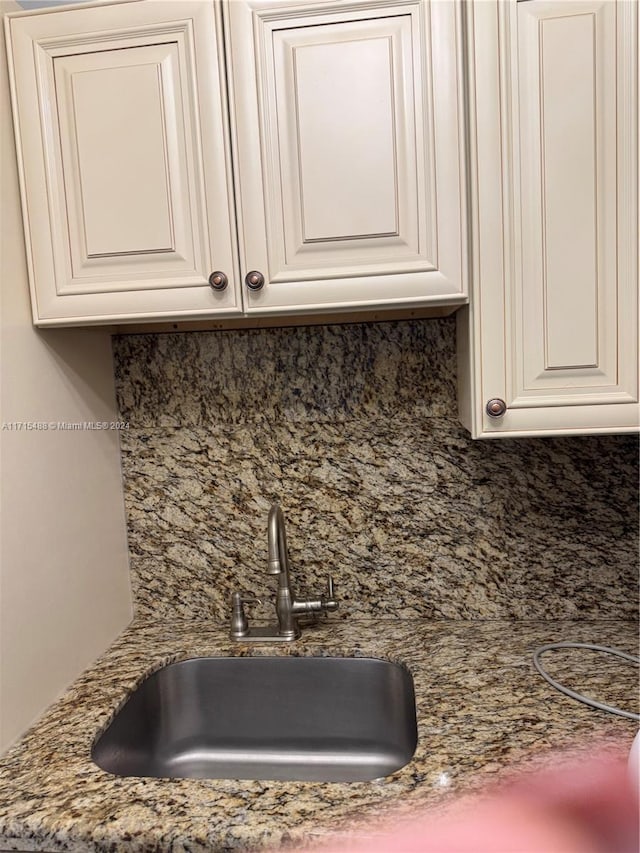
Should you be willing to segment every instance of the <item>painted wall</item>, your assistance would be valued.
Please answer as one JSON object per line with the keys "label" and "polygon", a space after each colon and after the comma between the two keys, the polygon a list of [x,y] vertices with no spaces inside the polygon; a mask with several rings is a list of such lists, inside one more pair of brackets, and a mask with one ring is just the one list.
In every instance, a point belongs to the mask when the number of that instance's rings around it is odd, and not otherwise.
{"label": "painted wall", "polygon": [[455,380],[455,318],[374,324],[114,337],[117,391],[121,414],[131,427],[121,438],[134,594],[138,615],[152,619],[226,618],[231,590],[269,599],[275,585],[266,572],[266,517],[271,500],[280,500],[287,518],[293,575],[302,591],[322,591],[326,572],[332,572],[342,604],[338,617],[370,616],[491,619],[636,618],[638,594],[638,437],[629,435],[471,441],[457,420]]}
{"label": "painted wall", "polygon": [[[2,243],[0,249],[0,575],[0,751],[7,747],[109,644],[132,617],[126,534],[122,496],[118,434],[112,431],[50,429],[49,424],[115,421],[116,415],[110,338],[104,331],[37,331],[32,327],[4,46],[2,39],[0,61],[1,205]],[[14,2],[1,2],[1,14],[19,9]],[[27,429],[27,423],[47,424],[47,429]]]}

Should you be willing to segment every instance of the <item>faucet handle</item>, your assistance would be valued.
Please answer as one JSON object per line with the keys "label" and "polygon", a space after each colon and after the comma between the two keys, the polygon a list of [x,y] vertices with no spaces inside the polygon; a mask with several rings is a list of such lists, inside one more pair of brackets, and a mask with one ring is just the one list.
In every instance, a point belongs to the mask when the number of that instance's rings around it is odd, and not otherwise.
{"label": "faucet handle", "polygon": [[324,612],[335,611],[339,608],[339,602],[334,599],[334,582],[333,577],[329,574],[327,577],[327,590],[326,595],[322,597],[322,603]]}

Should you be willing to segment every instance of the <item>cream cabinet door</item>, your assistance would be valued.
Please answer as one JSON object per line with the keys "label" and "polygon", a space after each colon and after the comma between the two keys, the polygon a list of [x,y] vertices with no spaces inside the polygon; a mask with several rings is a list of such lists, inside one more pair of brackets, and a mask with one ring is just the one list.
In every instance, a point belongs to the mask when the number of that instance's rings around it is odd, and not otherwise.
{"label": "cream cabinet door", "polygon": [[[7,27],[34,317],[35,324],[101,323],[145,319],[181,319],[241,312],[233,213],[233,195],[221,42],[221,21],[212,2],[165,0],[161,2],[106,5],[7,17]],[[214,270],[226,273],[227,289],[213,289],[208,280]]]}
{"label": "cream cabinet door", "polygon": [[322,0],[230,0],[225,4],[233,133],[237,152],[237,195],[242,276],[256,270],[264,280],[250,281],[245,300],[248,313],[289,313],[377,306],[402,306],[466,302],[466,244],[464,110],[461,66],[463,37],[461,4],[444,0],[355,0],[345,3]]}
{"label": "cream cabinet door", "polygon": [[475,127],[472,168],[475,204],[474,289],[470,328],[461,316],[461,414],[475,436],[631,431],[638,428],[638,128],[637,3],[601,0],[530,0],[526,2],[474,3],[471,61],[475,68],[475,85],[470,98]]}

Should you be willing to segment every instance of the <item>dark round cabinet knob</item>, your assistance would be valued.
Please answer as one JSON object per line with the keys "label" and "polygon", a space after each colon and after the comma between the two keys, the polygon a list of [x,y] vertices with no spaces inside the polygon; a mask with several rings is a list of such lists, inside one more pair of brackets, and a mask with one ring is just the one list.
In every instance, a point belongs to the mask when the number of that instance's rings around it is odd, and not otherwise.
{"label": "dark round cabinet knob", "polygon": [[245,282],[248,288],[254,291],[258,291],[264,287],[265,281],[264,275],[260,272],[255,270],[247,273],[245,278]]}
{"label": "dark round cabinet knob", "polygon": [[223,291],[227,288],[228,284],[228,279],[225,273],[220,271],[213,271],[209,277],[209,283],[212,288],[217,291]]}
{"label": "dark round cabinet knob", "polygon": [[505,414],[507,407],[505,401],[499,398],[493,398],[486,403],[486,411],[489,416],[493,418],[500,418]]}

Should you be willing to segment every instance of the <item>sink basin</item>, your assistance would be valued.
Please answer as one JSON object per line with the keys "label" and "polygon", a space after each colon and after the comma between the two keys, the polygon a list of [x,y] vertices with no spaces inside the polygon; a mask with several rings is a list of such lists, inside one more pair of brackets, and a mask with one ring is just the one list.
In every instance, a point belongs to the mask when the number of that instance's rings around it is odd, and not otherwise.
{"label": "sink basin", "polygon": [[92,759],[102,769],[120,776],[136,776],[229,779],[335,781],[364,781],[387,775],[407,764],[416,749],[417,735],[413,681],[408,671],[400,665],[374,658],[236,657],[232,658],[197,658],[171,664],[149,676],[131,696],[93,746]]}

